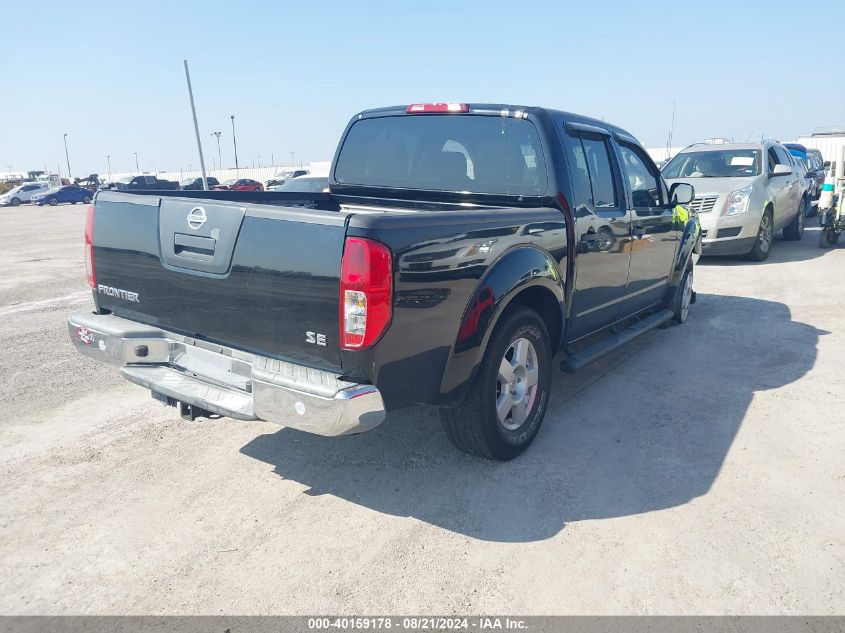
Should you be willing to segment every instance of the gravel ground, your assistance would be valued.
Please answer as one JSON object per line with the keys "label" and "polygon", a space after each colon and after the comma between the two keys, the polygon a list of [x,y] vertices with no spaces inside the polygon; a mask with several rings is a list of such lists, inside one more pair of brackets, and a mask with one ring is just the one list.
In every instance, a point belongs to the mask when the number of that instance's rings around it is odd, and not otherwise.
{"label": "gravel ground", "polygon": [[778,241],[769,262],[754,265],[737,259],[704,260],[696,271],[697,302],[686,325],[653,332],[575,376],[557,375],[546,421],[532,449],[506,465],[467,457],[449,447],[433,409],[401,410],[370,434],[329,440],[264,423],[222,419],[187,422],[109,369],[76,354],[66,336],[65,316],[90,305],[82,264],[83,206],[0,209],[0,397],[0,614],[518,613],[523,614],[832,614],[845,612],[845,419],[842,408],[845,337],[845,250],[821,251],[811,228],[800,243]]}

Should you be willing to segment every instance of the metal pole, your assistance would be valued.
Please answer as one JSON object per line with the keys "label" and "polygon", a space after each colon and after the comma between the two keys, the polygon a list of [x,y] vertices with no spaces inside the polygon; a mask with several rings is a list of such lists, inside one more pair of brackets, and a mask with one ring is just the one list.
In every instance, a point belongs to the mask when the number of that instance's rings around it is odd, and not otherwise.
{"label": "metal pole", "polygon": [[218,131],[212,133],[212,136],[215,136],[217,140],[218,154],[218,165],[221,170],[222,168],[222,160],[220,146],[220,137],[222,132]]}
{"label": "metal pole", "polygon": [[195,107],[187,60],[183,60],[184,67],[192,114],[201,169],[201,175],[203,183],[203,190],[209,190],[208,186],[203,154]]}
{"label": "metal pole", "polygon": [[68,178],[70,181],[71,177],[71,171],[70,167],[68,150],[67,145],[67,141],[66,139],[68,134],[64,133],[63,137],[64,141],[64,145],[68,170]]}
{"label": "metal pole", "polygon": [[230,116],[232,126],[233,138],[234,153],[235,161],[235,165],[236,171],[239,169],[237,153],[237,149],[235,129],[234,119],[235,119],[234,115]]}
{"label": "metal pole", "polygon": [[112,179],[111,175],[112,171],[110,160],[110,155],[107,155],[108,167],[108,177],[109,183]]}
{"label": "metal pole", "polygon": [[138,156],[137,152],[134,152],[134,154],[136,165],[136,175],[141,173],[140,172],[138,161]]}
{"label": "metal pole", "polygon": [[294,151],[290,152],[291,156],[291,168],[294,168]]}

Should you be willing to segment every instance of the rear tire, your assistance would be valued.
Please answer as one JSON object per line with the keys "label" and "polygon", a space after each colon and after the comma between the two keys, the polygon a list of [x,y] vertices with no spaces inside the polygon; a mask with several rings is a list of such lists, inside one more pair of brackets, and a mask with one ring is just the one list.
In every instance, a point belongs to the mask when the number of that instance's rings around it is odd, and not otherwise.
{"label": "rear tire", "polygon": [[798,212],[793,220],[783,231],[784,239],[791,241],[798,241],[802,238],[805,222],[805,202],[803,198],[800,202]]}
{"label": "rear tire", "polygon": [[535,438],[544,417],[548,403],[551,382],[552,356],[548,333],[542,320],[536,312],[526,307],[514,306],[504,314],[490,339],[477,375],[464,399],[458,406],[441,409],[441,419],[447,436],[457,448],[467,453],[501,461],[510,460],[524,451]]}
{"label": "rear tire", "polygon": [[82,202],[85,204],[89,204],[91,201],[91,197],[86,195],[87,196],[83,196]]}
{"label": "rear tire", "polygon": [[771,211],[767,208],[763,214],[757,236],[751,250],[745,255],[746,259],[753,261],[761,262],[766,260],[770,254],[773,237],[773,223]]}
{"label": "rear tire", "polygon": [[19,198],[15,197],[10,200],[10,205],[13,206],[18,206],[21,204],[21,200]]}

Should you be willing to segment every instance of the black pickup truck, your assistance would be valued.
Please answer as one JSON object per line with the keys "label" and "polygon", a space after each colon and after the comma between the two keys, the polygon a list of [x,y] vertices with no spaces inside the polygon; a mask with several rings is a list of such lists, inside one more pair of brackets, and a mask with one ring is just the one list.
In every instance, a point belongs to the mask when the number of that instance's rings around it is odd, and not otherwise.
{"label": "black pickup truck", "polygon": [[697,218],[682,206],[693,198],[692,186],[681,182],[669,189],[641,145],[626,131],[601,121],[543,108],[476,104],[419,104],[360,112],[348,124],[335,155],[329,181],[331,193],[217,192],[100,192],[89,212],[85,236],[88,282],[93,289],[94,311],[69,316],[69,334],[80,352],[116,365],[124,376],[192,419],[210,412],[244,420],[260,419],[327,436],[367,431],[384,421],[386,411],[418,403],[440,405],[445,430],[455,446],[470,453],[505,461],[521,453],[535,438],[547,408],[555,353],[563,351],[561,369],[572,372],[650,328],[687,319],[692,293],[694,250],[701,234]]}
{"label": "black pickup truck", "polygon": [[155,176],[151,175],[141,175],[137,176],[127,176],[116,180],[108,184],[105,188],[120,191],[150,191],[173,190],[178,190],[180,187],[179,182],[159,179]]}

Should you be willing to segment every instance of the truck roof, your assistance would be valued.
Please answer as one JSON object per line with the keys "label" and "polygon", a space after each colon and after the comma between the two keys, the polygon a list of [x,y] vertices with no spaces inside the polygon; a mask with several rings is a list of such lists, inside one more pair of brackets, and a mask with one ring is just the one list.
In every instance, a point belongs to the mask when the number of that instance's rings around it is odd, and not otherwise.
{"label": "truck roof", "polygon": [[[495,103],[466,103],[469,109],[469,113],[487,115],[512,115],[519,110],[530,114],[534,113],[538,114],[543,113],[552,117],[561,117],[569,121],[580,123],[587,125],[604,128],[612,132],[618,132],[633,138],[631,133],[620,127],[602,120],[566,111],[536,106],[528,106],[515,104]],[[361,111],[358,116],[362,118],[385,116],[407,115],[408,104],[369,109]],[[430,114],[424,115],[414,114],[408,116],[431,116]],[[448,114],[452,116],[459,116],[456,114]]]}

